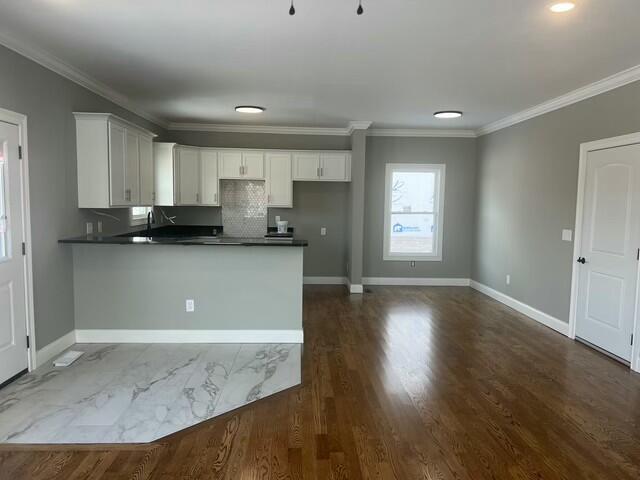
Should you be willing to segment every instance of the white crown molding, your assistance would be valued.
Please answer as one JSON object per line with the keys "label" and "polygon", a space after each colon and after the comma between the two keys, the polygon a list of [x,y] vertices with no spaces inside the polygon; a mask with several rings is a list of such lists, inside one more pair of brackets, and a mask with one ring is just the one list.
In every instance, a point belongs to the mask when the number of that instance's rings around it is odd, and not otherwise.
{"label": "white crown molding", "polygon": [[216,132],[231,133],[251,133],[274,134],[313,135],[336,136],[348,136],[350,134],[347,128],[302,127],[284,126],[250,125],[228,124],[187,123],[179,123],[173,122],[168,125],[168,130],[179,131]]}
{"label": "white crown molding", "polygon": [[443,137],[474,138],[477,136],[476,131],[472,130],[459,129],[372,129],[368,131],[368,136],[395,137],[430,137],[434,138]]}
{"label": "white crown molding", "polygon": [[359,130],[368,130],[372,124],[372,122],[370,121],[351,121],[347,127],[348,133],[350,136],[354,131]]}
{"label": "white crown molding", "polygon": [[168,130],[175,131],[215,132],[230,133],[250,133],[273,134],[306,135],[337,136],[349,136],[356,130],[367,130],[367,136],[425,137],[448,137],[475,138],[476,134],[474,130],[414,129],[368,129],[372,122],[351,122],[346,128],[316,127],[277,126],[255,125],[223,124],[189,123],[181,123],[175,122],[169,124]]}
{"label": "white crown molding", "polygon": [[634,82],[640,80],[640,65],[638,65],[578,89],[535,106],[486,125],[477,130],[477,135],[482,136],[508,127],[536,117],[565,107]]}
{"label": "white crown molding", "polygon": [[9,38],[7,36],[0,34],[0,44],[52,71],[125,109],[155,124],[164,128],[168,127],[168,121],[147,112],[141,108],[125,95],[121,94],[105,84],[93,78],[71,66],[49,53]]}

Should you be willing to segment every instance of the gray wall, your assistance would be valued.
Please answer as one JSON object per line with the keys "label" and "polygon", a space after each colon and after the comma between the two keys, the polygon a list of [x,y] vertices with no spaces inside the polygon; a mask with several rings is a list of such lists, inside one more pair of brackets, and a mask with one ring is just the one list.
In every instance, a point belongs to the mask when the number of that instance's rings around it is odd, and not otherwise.
{"label": "gray wall", "polygon": [[[476,162],[476,138],[413,138],[391,137],[368,137],[366,149],[367,153],[365,205],[364,266],[364,277],[424,277],[447,278],[469,278],[471,273],[471,257],[474,229],[474,217]],[[411,267],[410,262],[402,261],[383,261],[383,243],[385,168],[387,163],[444,163],[446,166],[443,245],[443,262],[416,262],[416,267]]]}
{"label": "gray wall", "polygon": [[[318,182],[294,182],[293,199],[293,208],[270,208],[268,212],[269,225],[275,226],[275,216],[279,215],[296,229],[296,235],[309,241],[309,245],[304,252],[304,275],[309,276],[346,276],[347,241],[347,205],[350,185],[346,183]],[[351,150],[350,137],[342,136],[261,134],[249,134],[181,131],[170,131],[167,139],[184,145],[226,147],[231,148],[306,149]],[[220,208],[184,207],[164,208],[167,215],[177,215],[176,222],[180,223],[203,224],[220,223]],[[327,236],[321,236],[320,232],[321,227],[327,227]]]}
{"label": "gray wall", "polygon": [[[120,246],[114,245],[73,245],[75,291],[75,324],[77,329],[116,329],[301,330],[302,324],[302,247],[221,246],[139,245]],[[185,313],[185,299],[195,299],[195,312]]]}
{"label": "gray wall", "polygon": [[[580,143],[586,142],[640,131],[640,81],[482,137],[478,141],[478,172],[477,221],[473,275],[474,279],[563,321],[568,321],[569,311],[573,243],[561,241],[561,229],[574,229]],[[507,286],[505,280],[507,274],[511,274],[511,285]]]}
{"label": "gray wall", "polygon": [[[83,232],[84,221],[95,221],[97,217],[77,209],[77,195],[74,111],[111,112],[159,133],[161,129],[68,80],[9,50],[0,46],[0,107],[28,115],[28,125],[31,211],[36,335],[36,347],[41,348],[74,329],[73,284],[71,249],[57,243],[58,239]],[[123,228],[119,224],[105,219],[105,228]],[[125,220],[128,210],[116,210],[116,214]]]}

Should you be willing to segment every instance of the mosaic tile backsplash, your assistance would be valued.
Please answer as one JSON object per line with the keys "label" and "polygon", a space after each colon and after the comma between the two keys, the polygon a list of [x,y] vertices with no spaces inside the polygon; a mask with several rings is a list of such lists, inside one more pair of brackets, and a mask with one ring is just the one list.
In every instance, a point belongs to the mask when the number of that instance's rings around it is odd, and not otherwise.
{"label": "mosaic tile backsplash", "polygon": [[253,180],[221,180],[221,188],[222,222],[225,235],[233,237],[254,238],[263,237],[267,231],[267,208],[265,182]]}

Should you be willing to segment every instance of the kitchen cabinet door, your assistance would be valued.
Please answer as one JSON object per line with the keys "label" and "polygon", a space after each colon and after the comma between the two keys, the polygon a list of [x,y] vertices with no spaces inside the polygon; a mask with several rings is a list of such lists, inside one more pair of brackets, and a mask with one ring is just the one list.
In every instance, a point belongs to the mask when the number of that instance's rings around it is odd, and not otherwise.
{"label": "kitchen cabinet door", "polygon": [[124,128],[114,123],[108,123],[109,135],[109,172],[110,194],[110,204],[113,206],[124,206],[128,205],[125,178],[126,174],[125,147],[126,132]]}
{"label": "kitchen cabinet door", "polygon": [[201,191],[202,195],[201,202],[202,205],[217,206],[219,205],[219,189],[218,166],[218,152],[211,150],[204,149],[200,151],[200,157]]}
{"label": "kitchen cabinet door", "polygon": [[155,203],[154,170],[153,147],[151,139],[140,136],[139,138],[140,192],[140,206],[151,206]]}
{"label": "kitchen cabinet door", "polygon": [[177,158],[177,177],[178,186],[177,188],[178,194],[177,205],[198,205],[200,202],[200,161],[199,150],[195,148],[179,148]]}
{"label": "kitchen cabinet door", "polygon": [[139,138],[138,134],[127,129],[126,132],[125,169],[125,199],[128,205],[136,206],[140,204],[140,168],[139,157],[140,153],[139,148]]}
{"label": "kitchen cabinet door", "polygon": [[293,152],[293,180],[303,181],[308,180],[319,180],[320,154],[315,152]]}
{"label": "kitchen cabinet door", "polygon": [[292,207],[293,182],[292,177],[292,158],[290,153],[282,152],[283,153],[276,152],[272,153],[267,153],[265,158],[266,168],[266,178],[267,202],[269,207]]}
{"label": "kitchen cabinet door", "polygon": [[264,152],[256,152],[252,151],[250,152],[242,152],[243,168],[243,178],[252,179],[265,179],[264,170]]}
{"label": "kitchen cabinet door", "polygon": [[242,151],[219,151],[219,177],[225,179],[238,179],[243,178],[243,166]]}
{"label": "kitchen cabinet door", "polygon": [[320,179],[324,181],[347,181],[351,178],[348,174],[349,160],[349,155],[345,153],[322,153],[320,156]]}

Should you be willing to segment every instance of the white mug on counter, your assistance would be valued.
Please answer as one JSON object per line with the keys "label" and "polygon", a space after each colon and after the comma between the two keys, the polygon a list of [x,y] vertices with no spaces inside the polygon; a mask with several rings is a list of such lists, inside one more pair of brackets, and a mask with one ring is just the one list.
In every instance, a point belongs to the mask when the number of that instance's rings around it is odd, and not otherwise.
{"label": "white mug on counter", "polygon": [[278,234],[284,234],[288,232],[288,221],[276,221],[277,229]]}

